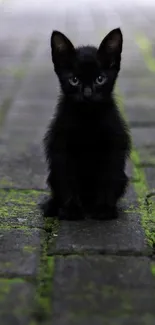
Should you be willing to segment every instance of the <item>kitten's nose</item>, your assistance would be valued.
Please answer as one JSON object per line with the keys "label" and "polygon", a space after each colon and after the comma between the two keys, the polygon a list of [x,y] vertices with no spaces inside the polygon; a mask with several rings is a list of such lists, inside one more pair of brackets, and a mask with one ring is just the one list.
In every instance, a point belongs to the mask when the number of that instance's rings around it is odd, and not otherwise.
{"label": "kitten's nose", "polygon": [[85,87],[84,90],[84,97],[88,99],[91,97],[92,93],[92,89],[89,87]]}

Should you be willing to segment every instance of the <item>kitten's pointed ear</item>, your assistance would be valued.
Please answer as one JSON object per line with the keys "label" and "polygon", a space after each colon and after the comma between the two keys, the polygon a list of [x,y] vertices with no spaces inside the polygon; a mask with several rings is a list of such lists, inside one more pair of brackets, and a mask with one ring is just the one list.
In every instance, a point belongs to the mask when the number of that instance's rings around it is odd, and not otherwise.
{"label": "kitten's pointed ear", "polygon": [[98,54],[101,56],[105,54],[106,53],[113,56],[117,56],[121,54],[122,50],[123,38],[122,33],[120,29],[121,28],[117,28],[117,29],[112,30],[102,41],[100,45],[98,50]]}
{"label": "kitten's pointed ear", "polygon": [[73,45],[69,39],[62,33],[58,31],[54,30],[51,36],[51,50],[52,58],[54,65],[60,64],[61,65],[65,63],[67,63],[67,61],[71,59],[71,58],[75,53],[75,49]]}

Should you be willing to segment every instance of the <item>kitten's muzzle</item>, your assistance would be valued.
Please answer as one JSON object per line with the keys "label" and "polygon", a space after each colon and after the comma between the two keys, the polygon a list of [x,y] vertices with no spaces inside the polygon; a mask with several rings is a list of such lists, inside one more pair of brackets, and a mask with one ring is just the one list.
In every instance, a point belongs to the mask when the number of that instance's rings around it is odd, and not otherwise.
{"label": "kitten's muzzle", "polygon": [[85,87],[83,93],[84,98],[86,99],[90,99],[92,95],[92,89],[89,87]]}

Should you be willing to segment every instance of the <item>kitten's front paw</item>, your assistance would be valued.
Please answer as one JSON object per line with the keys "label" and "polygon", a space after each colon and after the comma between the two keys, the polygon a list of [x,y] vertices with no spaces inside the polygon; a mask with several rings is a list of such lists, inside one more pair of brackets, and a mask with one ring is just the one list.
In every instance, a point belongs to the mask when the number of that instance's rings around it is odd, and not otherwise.
{"label": "kitten's front paw", "polygon": [[66,207],[64,208],[69,208],[71,206],[77,208],[75,207],[80,208],[82,208],[82,203],[78,195],[76,195],[72,196],[74,195],[71,196],[66,200],[64,206]]}
{"label": "kitten's front paw", "polygon": [[79,220],[84,218],[84,214],[82,206],[82,203],[79,197],[77,196],[73,197],[70,197],[70,198],[66,203],[63,208],[62,207],[59,211],[59,217],[60,219],[75,220]]}

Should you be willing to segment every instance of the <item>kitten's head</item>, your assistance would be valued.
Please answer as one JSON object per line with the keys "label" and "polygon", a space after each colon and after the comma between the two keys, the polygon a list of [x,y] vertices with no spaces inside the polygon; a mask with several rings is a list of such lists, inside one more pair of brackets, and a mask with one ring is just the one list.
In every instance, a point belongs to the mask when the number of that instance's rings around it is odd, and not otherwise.
{"label": "kitten's head", "polygon": [[75,48],[68,38],[63,34],[57,31],[53,31],[51,38],[51,52],[55,71],[59,79],[63,93],[76,101],[101,101],[108,97],[112,91],[120,68],[122,46],[123,40],[121,31],[119,28],[111,31],[102,41],[98,49],[91,46],[87,46]]}

